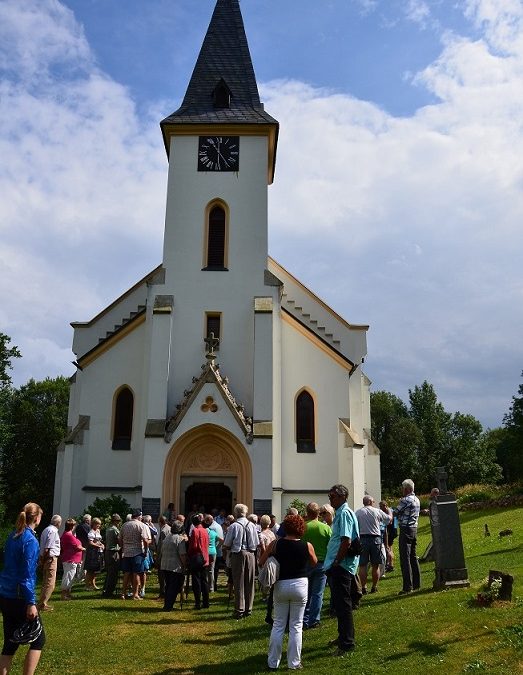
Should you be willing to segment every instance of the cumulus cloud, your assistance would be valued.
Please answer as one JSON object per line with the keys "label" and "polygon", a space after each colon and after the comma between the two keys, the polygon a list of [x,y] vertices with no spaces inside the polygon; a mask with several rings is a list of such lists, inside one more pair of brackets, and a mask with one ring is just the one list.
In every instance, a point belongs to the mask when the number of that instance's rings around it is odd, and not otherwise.
{"label": "cumulus cloud", "polygon": [[[281,121],[276,180],[270,191],[270,253],[351,322],[371,324],[367,370],[376,386],[406,397],[407,389],[428,378],[450,409],[470,412],[491,425],[499,424],[518,383],[521,363],[523,284],[521,278],[523,203],[523,129],[519,114],[523,97],[523,8],[518,0],[465,0],[466,19],[476,28],[475,40],[451,31],[443,32],[440,56],[415,76],[413,83],[430,91],[438,101],[407,117],[394,117],[370,102],[293,80],[270,82],[261,87],[266,109]],[[0,322],[25,355],[15,367],[17,380],[72,372],[68,321],[88,319],[160,262],[167,167],[157,123],[173,106],[154,101],[148,114],[138,113],[129,91],[102,71],[75,16],[56,0],[4,0],[0,5],[0,157],[0,229]],[[427,2],[411,0],[403,5],[411,21],[432,22]],[[355,0],[365,12],[378,11],[378,0]]]}
{"label": "cumulus cloud", "polygon": [[368,371],[379,386],[405,397],[407,389],[427,377],[435,386],[449,408],[470,411],[491,425],[499,424],[517,383],[522,361],[521,347],[523,284],[520,270],[523,257],[523,131],[519,111],[523,98],[522,57],[516,49],[523,31],[521,4],[506,2],[502,22],[489,1],[467,3],[467,16],[484,30],[481,38],[475,41],[447,33],[440,57],[416,77],[418,82],[437,95],[439,102],[419,110],[410,118],[394,118],[370,103],[295,82],[272,82],[263,90],[267,108],[282,124],[278,177],[270,193],[273,254],[334,305],[350,322],[370,323]]}
{"label": "cumulus cloud", "polygon": [[133,101],[126,89],[99,70],[82,30],[71,12],[54,0],[7,1],[0,4],[0,113],[2,120],[0,131],[0,187],[3,197],[0,206],[0,270],[3,280],[0,299],[3,328],[24,351],[24,358],[16,364],[18,380],[68,371],[68,360],[50,358],[70,351],[71,334],[69,320],[86,320],[156,264],[160,256],[166,174],[166,162],[158,138],[157,117],[138,118]]}

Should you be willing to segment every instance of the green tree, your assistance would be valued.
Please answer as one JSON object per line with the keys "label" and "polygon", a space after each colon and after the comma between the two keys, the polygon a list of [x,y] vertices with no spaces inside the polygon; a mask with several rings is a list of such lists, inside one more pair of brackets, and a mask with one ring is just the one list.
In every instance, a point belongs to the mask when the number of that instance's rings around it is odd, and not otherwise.
{"label": "green tree", "polygon": [[504,416],[503,425],[506,433],[504,437],[503,442],[498,451],[498,456],[501,462],[505,479],[509,482],[515,482],[523,479],[523,383],[518,387],[518,395],[513,396],[511,405],[508,413]]}
{"label": "green tree", "polygon": [[[9,372],[12,368],[12,360],[16,358],[20,358],[21,354],[16,346],[10,346],[11,338],[3,333],[0,333],[0,458],[2,449],[6,444],[10,435],[10,429],[7,420],[9,405],[13,390],[11,377]],[[0,522],[3,522],[5,515],[5,502],[3,493],[0,486]]]}
{"label": "green tree", "polygon": [[452,417],[449,429],[450,437],[448,447],[450,451],[446,457],[442,458],[449,474],[451,485],[459,486],[471,483],[496,483],[501,477],[501,468],[496,462],[496,451],[488,441],[488,436],[483,433],[482,425],[475,417],[457,412]]}
{"label": "green tree", "polygon": [[11,386],[11,378],[8,371],[12,369],[11,361],[15,358],[20,358],[21,354],[16,346],[8,347],[11,341],[10,337],[0,332],[0,388],[9,387]]}
{"label": "green tree", "polygon": [[439,402],[433,386],[426,381],[420,386],[415,386],[413,390],[409,390],[409,398],[410,404],[409,415],[422,434],[422,440],[417,450],[419,471],[417,483],[420,491],[429,491],[433,485],[437,467],[445,465],[447,460],[451,455],[451,415],[445,411],[443,405]]}
{"label": "green tree", "polygon": [[392,491],[408,476],[417,475],[418,471],[417,451],[422,442],[421,433],[412,419],[410,419],[407,407],[401,399],[390,393],[383,391],[371,392],[371,437],[380,450],[382,486],[386,489]]}
{"label": "green tree", "polygon": [[6,408],[5,423],[8,429],[4,443],[0,451],[0,480],[7,517],[13,520],[23,504],[32,501],[38,502],[49,516],[52,508],[56,462],[56,448],[66,434],[69,391],[69,383],[67,378],[59,377],[38,382],[31,380],[17,390],[13,390]]}

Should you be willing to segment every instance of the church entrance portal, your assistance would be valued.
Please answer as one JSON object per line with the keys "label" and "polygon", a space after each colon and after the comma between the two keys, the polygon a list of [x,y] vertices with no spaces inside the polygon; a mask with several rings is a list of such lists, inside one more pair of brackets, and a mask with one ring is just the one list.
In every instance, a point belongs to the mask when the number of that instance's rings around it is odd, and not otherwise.
{"label": "church entrance portal", "polygon": [[249,456],[241,440],[224,428],[211,424],[205,424],[188,431],[176,440],[167,456],[164,471],[162,498],[162,504],[173,502],[179,512],[189,512],[194,504],[205,506],[206,510],[225,508],[230,513],[234,504],[238,502],[245,503],[252,509],[252,468]]}
{"label": "church entrance portal", "polygon": [[232,505],[233,498],[231,490],[228,486],[223,483],[217,482],[194,482],[185,490],[185,514],[193,510],[193,506],[196,505],[198,510],[201,510],[206,513],[210,513],[214,509],[225,509],[227,514],[232,512]]}

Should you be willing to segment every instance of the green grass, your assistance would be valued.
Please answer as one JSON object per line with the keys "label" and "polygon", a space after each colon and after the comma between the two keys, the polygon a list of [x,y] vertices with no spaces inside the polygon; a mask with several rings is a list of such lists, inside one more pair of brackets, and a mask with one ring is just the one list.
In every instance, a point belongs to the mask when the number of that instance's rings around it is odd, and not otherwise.
{"label": "green grass", "polygon": [[[303,656],[304,672],[325,675],[341,673],[446,674],[481,671],[501,675],[523,673],[523,508],[467,512],[461,515],[466,558],[471,588],[432,593],[433,563],[422,565],[422,592],[398,598],[401,582],[398,559],[395,572],[381,580],[378,594],[365,597],[355,616],[357,650],[342,659],[332,657],[326,643],[336,635],[336,621],[324,615],[320,629],[304,633]],[[182,611],[163,613],[158,603],[149,598],[142,602],[102,600],[92,592],[77,587],[75,602],[60,602],[58,590],[52,600],[55,611],[44,615],[47,640],[38,674],[80,674],[217,675],[257,674],[265,672],[269,629],[263,621],[266,609],[257,596],[253,617],[241,622],[233,622],[223,586],[212,598],[212,605],[209,611],[194,612],[190,599]],[[499,569],[515,575],[514,601],[485,608],[476,607],[471,601],[490,569]],[[420,555],[430,538],[428,519],[424,519],[419,530]],[[499,539],[496,534],[507,527],[513,530],[512,536]],[[147,596],[155,597],[157,589],[154,575]],[[19,653],[12,672],[20,674],[22,657]],[[484,522],[489,524],[492,537],[484,538]]]}

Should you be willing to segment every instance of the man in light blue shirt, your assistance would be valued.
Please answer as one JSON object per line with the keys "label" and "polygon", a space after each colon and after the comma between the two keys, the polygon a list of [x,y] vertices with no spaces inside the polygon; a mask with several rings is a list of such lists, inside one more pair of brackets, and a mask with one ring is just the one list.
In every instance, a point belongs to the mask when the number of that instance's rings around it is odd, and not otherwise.
{"label": "man in light blue shirt", "polygon": [[331,504],[335,511],[335,516],[332,527],[332,535],[328,545],[324,566],[330,579],[331,591],[338,623],[338,638],[330,643],[338,647],[334,655],[341,656],[355,649],[354,627],[351,594],[351,589],[358,566],[360,556],[348,556],[347,553],[352,541],[359,537],[358,523],[354,513],[347,505],[348,489],[343,485],[333,485],[329,491],[328,496]]}

